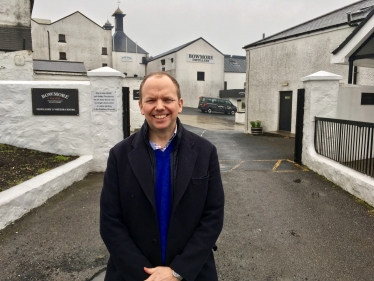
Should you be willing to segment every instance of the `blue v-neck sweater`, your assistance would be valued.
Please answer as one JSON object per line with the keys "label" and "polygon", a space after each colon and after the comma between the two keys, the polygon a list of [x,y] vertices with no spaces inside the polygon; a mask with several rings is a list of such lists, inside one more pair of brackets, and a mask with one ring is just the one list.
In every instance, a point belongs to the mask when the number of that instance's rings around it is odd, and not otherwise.
{"label": "blue v-neck sweater", "polygon": [[171,152],[174,146],[173,140],[166,149],[165,152],[159,149],[154,151],[156,160],[156,186],[155,190],[156,206],[161,246],[162,260],[163,265],[165,265],[166,255],[167,237],[170,218],[171,212],[172,199],[171,184],[171,177],[170,166]]}

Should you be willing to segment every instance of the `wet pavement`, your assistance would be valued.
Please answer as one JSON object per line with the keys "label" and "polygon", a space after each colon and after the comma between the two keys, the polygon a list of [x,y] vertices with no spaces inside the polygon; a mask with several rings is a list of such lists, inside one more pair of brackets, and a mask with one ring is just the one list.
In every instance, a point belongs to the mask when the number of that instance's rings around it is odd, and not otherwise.
{"label": "wet pavement", "polygon": [[[185,109],[180,118],[190,130],[208,139],[217,146],[226,196],[225,222],[223,231],[217,242],[218,250],[215,254],[219,277],[221,281],[256,280],[296,280],[373,280],[374,272],[373,260],[374,252],[374,218],[366,207],[338,187],[307,169],[293,163],[294,139],[264,136],[254,136],[243,134],[243,125],[234,125],[234,116],[202,113],[194,109]],[[98,226],[99,198],[103,173],[94,173],[67,189],[4,230],[0,230],[0,280],[92,280],[95,275],[97,281],[104,279],[98,275],[105,267],[108,255],[99,235]]]}

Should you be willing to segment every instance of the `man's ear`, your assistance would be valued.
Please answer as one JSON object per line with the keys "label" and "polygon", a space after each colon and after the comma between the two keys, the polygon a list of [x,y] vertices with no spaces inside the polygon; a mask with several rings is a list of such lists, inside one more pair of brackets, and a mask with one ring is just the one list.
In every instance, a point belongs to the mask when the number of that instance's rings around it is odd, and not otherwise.
{"label": "man's ear", "polygon": [[179,113],[183,112],[182,111],[183,106],[183,102],[184,102],[182,98],[180,98],[178,102],[179,107],[178,112]]}

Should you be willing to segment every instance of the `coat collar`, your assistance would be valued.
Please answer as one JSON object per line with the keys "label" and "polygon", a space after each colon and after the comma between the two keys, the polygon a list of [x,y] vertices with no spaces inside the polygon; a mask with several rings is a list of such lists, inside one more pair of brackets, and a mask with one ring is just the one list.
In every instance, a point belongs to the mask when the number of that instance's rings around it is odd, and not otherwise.
{"label": "coat collar", "polygon": [[[142,127],[134,137],[132,143],[133,149],[129,154],[129,160],[134,173],[140,184],[144,192],[154,208],[155,208],[155,195],[154,180],[152,172],[152,166],[155,166],[151,159],[153,159],[150,154],[153,152],[149,143],[148,130],[148,123],[145,121]],[[191,132],[185,130],[178,117],[177,122],[178,129],[175,141],[176,141],[174,149],[178,149],[177,164],[177,173],[174,187],[173,210],[175,209],[183,195],[191,179],[197,157],[197,153],[193,149],[194,143],[191,136]]]}

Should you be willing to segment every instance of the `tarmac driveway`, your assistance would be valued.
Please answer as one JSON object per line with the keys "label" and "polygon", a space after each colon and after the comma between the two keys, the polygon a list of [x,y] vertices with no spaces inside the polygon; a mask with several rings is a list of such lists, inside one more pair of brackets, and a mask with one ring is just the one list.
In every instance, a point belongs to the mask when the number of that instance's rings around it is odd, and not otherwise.
{"label": "tarmac driveway", "polygon": [[[226,197],[225,220],[224,228],[217,244],[216,261],[219,273],[219,279],[223,281],[260,280],[373,280],[374,272],[373,260],[374,252],[374,220],[367,208],[342,190],[314,173],[292,163],[294,139],[245,135],[242,127],[230,127],[234,122],[233,116],[216,116],[195,112],[191,109],[180,116],[188,129],[212,141],[218,149]],[[32,212],[0,232],[0,280],[54,280],[91,280],[93,276],[105,268],[108,255],[99,235],[98,228],[99,199],[103,174],[96,173],[75,184]]]}

